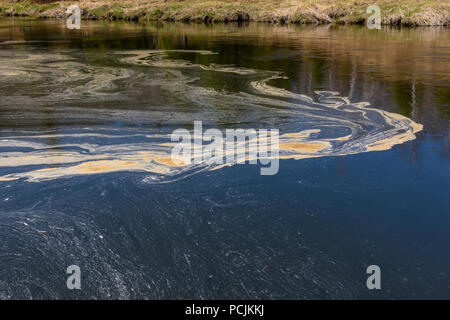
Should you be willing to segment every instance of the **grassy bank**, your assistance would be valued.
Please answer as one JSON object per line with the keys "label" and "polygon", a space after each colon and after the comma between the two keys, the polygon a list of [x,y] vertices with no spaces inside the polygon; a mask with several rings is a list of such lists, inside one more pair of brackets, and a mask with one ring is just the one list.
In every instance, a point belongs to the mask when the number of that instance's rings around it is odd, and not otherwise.
{"label": "grassy bank", "polygon": [[41,0],[49,3],[38,3],[30,1],[12,1],[0,0],[0,16],[24,16],[38,18],[63,18],[67,16],[65,12],[67,7],[76,3],[82,10],[82,19],[100,19],[146,21],[152,20],[212,22],[253,21],[280,23],[317,23],[363,24],[369,16],[366,12],[368,5],[377,4],[381,9],[382,24],[393,25],[421,26],[428,25],[450,25],[450,3],[438,0],[376,0],[367,2],[354,0],[228,0],[209,1],[205,0],[132,0],[119,1],[109,0],[65,1],[49,2],[49,0]]}

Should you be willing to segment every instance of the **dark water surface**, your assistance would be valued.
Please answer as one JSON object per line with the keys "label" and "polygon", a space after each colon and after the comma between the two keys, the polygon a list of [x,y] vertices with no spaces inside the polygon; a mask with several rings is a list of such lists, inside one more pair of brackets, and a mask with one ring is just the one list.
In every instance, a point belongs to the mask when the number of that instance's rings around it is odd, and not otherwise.
{"label": "dark water surface", "polygon": [[[369,30],[363,27],[240,25],[150,24],[144,25],[82,21],[82,31],[65,29],[65,21],[0,20],[0,298],[120,298],[124,299],[221,298],[303,299],[378,298],[450,298],[450,142],[449,138],[450,100],[450,30],[431,28]],[[327,146],[319,151],[298,150],[281,160],[278,175],[261,176],[258,165],[237,165],[221,168],[200,167],[178,168],[164,162],[171,149],[164,145],[175,128],[192,129],[194,119],[211,128],[277,128],[283,133],[311,132],[306,142]],[[76,264],[82,269],[82,290],[66,289],[66,267]],[[381,290],[366,289],[366,267],[373,264],[381,267]]]}

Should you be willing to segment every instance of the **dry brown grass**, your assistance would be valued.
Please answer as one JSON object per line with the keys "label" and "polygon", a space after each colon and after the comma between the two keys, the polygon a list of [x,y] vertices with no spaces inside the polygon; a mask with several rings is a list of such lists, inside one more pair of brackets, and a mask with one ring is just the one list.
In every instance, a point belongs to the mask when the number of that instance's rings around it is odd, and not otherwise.
{"label": "dry brown grass", "polygon": [[224,0],[135,0],[125,0],[121,1],[109,0],[52,1],[48,0],[16,1],[0,0],[0,14],[7,15],[25,15],[35,17],[65,17],[65,8],[72,4],[78,4],[83,10],[83,18],[94,19],[154,20],[194,21],[213,22],[242,21],[247,20],[280,23],[363,23],[368,16],[365,11],[368,6],[375,3],[382,9],[382,23],[392,25],[450,25],[450,2],[435,0],[378,0],[369,2],[354,0]]}

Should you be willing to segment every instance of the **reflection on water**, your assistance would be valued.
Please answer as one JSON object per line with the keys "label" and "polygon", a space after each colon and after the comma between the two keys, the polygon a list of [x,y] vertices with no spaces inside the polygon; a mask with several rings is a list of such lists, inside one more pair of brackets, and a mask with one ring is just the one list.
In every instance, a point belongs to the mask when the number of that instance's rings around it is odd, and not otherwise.
{"label": "reflection on water", "polygon": [[[0,239],[6,244],[0,253],[8,267],[0,270],[0,297],[223,298],[332,298],[375,297],[364,288],[364,266],[375,256],[389,268],[388,287],[381,297],[407,297],[411,294],[442,297],[450,279],[444,271],[450,259],[429,260],[448,239],[437,230],[449,222],[446,216],[433,217],[434,231],[417,237],[406,232],[429,223],[418,222],[432,206],[441,213],[449,203],[442,194],[449,185],[448,175],[450,40],[448,30],[431,28],[369,30],[357,27],[312,27],[249,25],[138,24],[85,22],[81,31],[67,30],[61,21],[4,20],[0,22],[0,197],[5,205],[0,216]],[[265,181],[251,168],[238,166],[213,171],[214,165],[174,165],[170,160],[170,133],[178,127],[192,130],[193,120],[202,120],[206,128],[280,128],[280,174]],[[407,193],[421,194],[405,206],[411,224],[403,231],[385,229],[397,208],[370,206],[375,191],[392,190],[380,198],[393,205]],[[67,291],[57,280],[75,259],[91,282],[79,295]],[[433,234],[433,250],[423,243],[410,250],[414,239],[426,239]],[[397,233],[392,250],[379,237],[388,235]],[[416,277],[409,290],[400,285],[405,277]],[[374,219],[368,236],[363,216]],[[428,172],[413,184],[407,179]],[[423,157],[433,162],[432,174]],[[371,213],[387,218],[379,223]],[[332,187],[341,179],[347,180],[338,187]],[[41,253],[28,252],[36,245]],[[345,219],[337,222],[336,215],[345,215]],[[365,182],[359,175],[369,175]]]}

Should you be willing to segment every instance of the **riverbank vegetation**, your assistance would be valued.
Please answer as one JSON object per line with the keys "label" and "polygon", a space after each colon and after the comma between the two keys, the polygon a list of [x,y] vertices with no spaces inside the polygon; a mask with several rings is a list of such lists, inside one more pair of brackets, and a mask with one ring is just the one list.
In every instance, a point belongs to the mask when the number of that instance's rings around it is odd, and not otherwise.
{"label": "riverbank vegetation", "polygon": [[450,26],[450,2],[435,0],[375,0],[370,2],[357,0],[219,0],[126,0],[122,1],[108,0],[64,1],[38,0],[26,1],[0,0],[0,16],[23,16],[37,18],[63,18],[67,16],[66,10],[70,5],[77,4],[82,10],[82,19],[95,19],[145,21],[154,20],[207,22],[205,23],[241,21],[253,21],[277,23],[318,24],[330,23],[341,24],[363,24],[370,15],[366,13],[367,7],[374,4],[379,6],[381,10],[381,23],[387,25],[428,26],[436,25],[441,26]]}

